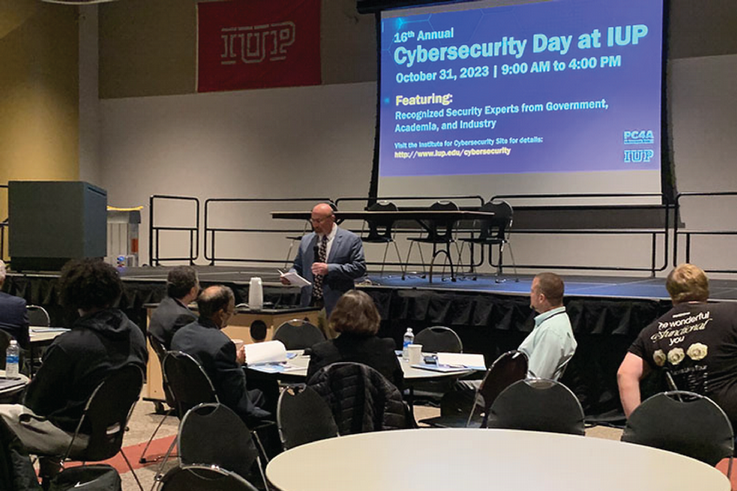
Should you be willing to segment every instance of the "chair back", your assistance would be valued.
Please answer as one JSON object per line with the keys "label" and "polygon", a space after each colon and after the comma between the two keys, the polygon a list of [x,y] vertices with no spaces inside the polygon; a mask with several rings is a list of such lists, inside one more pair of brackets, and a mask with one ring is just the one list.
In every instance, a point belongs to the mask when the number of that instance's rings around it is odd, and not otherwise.
{"label": "chair back", "polygon": [[436,353],[440,352],[459,353],[463,353],[463,345],[461,340],[457,333],[449,327],[441,326],[432,326],[424,329],[417,334],[415,338],[415,343],[422,345],[422,352]]}
{"label": "chair back", "polygon": [[51,326],[51,318],[45,308],[38,305],[29,305],[26,309],[28,312],[28,324],[32,326],[47,327]]}
{"label": "chair back", "polygon": [[489,409],[488,427],[510,429],[551,432],[578,435],[584,435],[584,414],[580,403],[571,390],[561,383],[552,380],[542,379],[525,379],[514,383],[501,392]]}
{"label": "chair back", "polygon": [[167,352],[166,349],[160,341],[154,336],[149,332],[147,332],[147,337],[150,344],[153,350],[162,364]]}
{"label": "chair back", "polygon": [[692,392],[682,391],[671,391],[657,394],[649,398],[637,407],[628,418],[621,441],[645,445],[677,453],[691,457],[711,465],[716,465],[722,458],[733,456],[734,446],[733,429],[729,419],[721,408],[709,398]]}
{"label": "chair back", "polygon": [[340,362],[326,366],[313,375],[308,382],[308,386],[312,388],[320,395],[330,408],[341,435],[392,429],[404,429],[409,427],[410,420],[400,391],[377,371],[369,366],[358,363]]}
{"label": "chair back", "polygon": [[169,351],[164,358],[162,368],[165,384],[169,386],[175,403],[178,417],[183,418],[187,411],[199,404],[219,402],[214,386],[202,367],[191,355],[178,351]]}
{"label": "chair back", "polygon": [[32,326],[49,327],[51,324],[50,317],[47,311],[43,307],[34,305],[28,305],[27,309],[29,325]]}
{"label": "chair back", "polygon": [[[0,354],[4,354],[9,346],[14,337],[5,331],[0,328]],[[5,369],[6,365],[6,356],[0,356],[0,369]]]}
{"label": "chair back", "polygon": [[513,221],[513,207],[507,202],[500,199],[495,201],[490,201],[481,206],[479,211],[494,212],[495,214],[493,218],[479,220],[480,230],[479,240],[484,241],[492,241],[505,242],[507,233],[511,228]]}
{"label": "chair back", "polygon": [[[427,220],[423,220],[427,228],[428,232],[427,241],[439,243],[446,243],[453,242],[453,229],[456,221],[442,218]],[[432,204],[429,208],[430,211],[455,211],[459,210],[458,205],[451,201],[439,201]]]}
{"label": "chair back", "polygon": [[[393,241],[392,231],[394,223],[394,218],[372,218],[365,221],[369,228],[368,234],[362,237],[362,242],[389,242]],[[397,211],[398,207],[395,203],[387,201],[378,201],[367,208],[367,211]]]}
{"label": "chair back", "polygon": [[277,406],[277,422],[281,441],[285,450],[308,443],[338,436],[338,429],[329,406],[312,388],[306,386],[300,391],[295,387],[283,391],[279,398]]}
{"label": "chair back", "polygon": [[167,405],[171,408],[176,408],[176,402],[169,386],[163,374],[163,362],[167,352],[165,348],[158,339],[149,332],[146,333],[149,342],[159,361],[162,372],[162,384]]}
{"label": "chair back", "polygon": [[292,320],[282,323],[276,330],[273,336],[273,340],[282,342],[285,346],[287,350],[298,350],[311,348],[313,345],[326,340],[325,336],[320,329],[306,320],[298,319],[292,319]]}
{"label": "chair back", "polygon": [[[250,476],[252,467],[258,456],[258,452],[250,431],[240,417],[228,407],[219,403],[198,404],[187,412],[181,422],[177,439],[177,446],[181,465],[199,464],[208,466],[213,465],[234,472],[246,479]],[[217,435],[227,435],[227,444]]]}
{"label": "chair back", "polygon": [[176,467],[167,473],[162,479],[162,484],[158,491],[257,491],[257,488],[245,479],[234,473],[216,466],[194,465],[184,465]]}
{"label": "chair back", "polygon": [[500,355],[492,364],[485,376],[479,389],[479,394],[483,400],[483,408],[484,418],[482,422],[482,427],[486,427],[489,411],[489,409],[501,392],[514,383],[526,379],[528,368],[528,358],[523,352],[516,350],[511,350]]}
{"label": "chair back", "polygon": [[91,461],[100,461],[108,459],[114,456],[120,451],[126,426],[135,404],[139,398],[143,383],[143,372],[137,365],[129,364],[112,372],[99,384],[90,397],[84,409],[82,417],[76,429],[74,437],[81,433],[89,435],[89,442],[86,448],[80,451],[72,452],[73,440],[69,445],[65,457],[76,460]]}

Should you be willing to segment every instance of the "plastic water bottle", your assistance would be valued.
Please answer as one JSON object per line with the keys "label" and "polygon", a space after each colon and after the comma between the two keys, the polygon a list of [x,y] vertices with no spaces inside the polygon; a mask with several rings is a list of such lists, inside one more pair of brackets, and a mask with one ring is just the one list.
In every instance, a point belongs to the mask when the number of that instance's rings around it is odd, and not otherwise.
{"label": "plastic water bottle", "polygon": [[414,336],[412,328],[408,328],[404,335],[403,340],[403,345],[402,356],[404,361],[409,361],[409,345],[414,343]]}
{"label": "plastic water bottle", "polygon": [[20,349],[16,340],[11,340],[10,344],[6,351],[6,378],[19,378],[19,363]]}

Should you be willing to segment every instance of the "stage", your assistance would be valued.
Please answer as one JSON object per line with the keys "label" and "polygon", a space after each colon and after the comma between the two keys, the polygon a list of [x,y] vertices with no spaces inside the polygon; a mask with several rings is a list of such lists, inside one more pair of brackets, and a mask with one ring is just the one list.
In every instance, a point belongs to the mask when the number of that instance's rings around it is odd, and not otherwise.
{"label": "stage", "polygon": [[[414,273],[403,280],[400,273],[373,274],[358,287],[370,294],[375,301],[383,319],[380,336],[391,337],[399,344],[406,327],[412,327],[417,332],[427,326],[445,325],[457,331],[467,352],[484,353],[488,365],[503,351],[515,349],[532,329],[534,314],[528,305],[532,275],[507,276],[505,281],[496,283],[494,275],[465,276],[455,282],[442,280],[437,270],[433,283]],[[566,283],[565,303],[578,343],[578,349],[562,380],[579,396],[588,417],[594,420],[622,420],[616,384],[616,371],[629,346],[641,329],[668,310],[671,305],[662,278],[619,276],[583,276],[563,275]],[[264,301],[277,309],[298,304],[299,289],[280,285],[276,268],[257,268],[237,266],[196,266],[202,286],[223,283],[233,288],[237,303],[247,303],[250,277],[261,276],[264,286]],[[120,307],[145,330],[146,324],[144,304],[158,303],[166,294],[166,276],[170,267],[125,268],[121,273],[125,288]],[[54,325],[69,326],[76,314],[63,309],[58,302],[58,273],[8,274],[5,287],[9,293],[25,298],[29,304],[42,305],[49,310]],[[737,281],[714,280],[710,282],[712,301],[737,301]],[[658,388],[658,381],[649,381],[643,388],[643,395]]]}

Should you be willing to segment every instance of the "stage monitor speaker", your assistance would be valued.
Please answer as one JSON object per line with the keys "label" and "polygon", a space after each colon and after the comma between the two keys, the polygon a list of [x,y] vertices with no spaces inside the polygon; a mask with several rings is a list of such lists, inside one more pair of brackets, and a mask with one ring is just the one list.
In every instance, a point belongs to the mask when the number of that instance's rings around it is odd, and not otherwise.
{"label": "stage monitor speaker", "polygon": [[61,181],[9,181],[9,251],[13,270],[58,271],[69,259],[95,257],[105,257],[107,250],[107,191],[85,182]]}

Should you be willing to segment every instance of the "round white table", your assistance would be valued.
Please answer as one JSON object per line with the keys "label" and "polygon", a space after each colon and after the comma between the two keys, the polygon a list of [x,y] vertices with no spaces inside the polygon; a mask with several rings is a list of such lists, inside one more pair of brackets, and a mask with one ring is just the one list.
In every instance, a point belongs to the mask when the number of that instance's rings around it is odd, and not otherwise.
{"label": "round white table", "polygon": [[439,429],[417,429],[367,433],[323,440],[294,448],[279,455],[270,462],[266,470],[269,481],[280,491],[379,491],[393,490],[422,491],[481,491],[500,490],[533,491],[650,491],[657,489],[672,491],[730,491],[730,482],[720,471],[702,462],[677,454],[648,447],[597,438],[515,430]]}
{"label": "round white table", "polygon": [[2,379],[4,383],[0,388],[0,403],[4,403],[15,402],[12,398],[17,396],[28,384],[31,380],[26,376],[20,373],[18,378],[9,380],[5,379],[5,370],[0,370],[0,379]]}
{"label": "round white table", "polygon": [[[413,381],[428,380],[434,380],[443,378],[464,376],[474,372],[474,370],[461,370],[449,372],[442,372],[418,368],[413,368],[409,363],[398,356],[403,373],[405,382],[411,386]],[[297,351],[295,356],[287,361],[291,367],[289,371],[276,373],[277,376],[285,378],[290,377],[294,379],[302,379],[306,378],[310,357],[309,355],[303,355],[301,351]],[[274,373],[261,366],[257,365],[248,367],[249,369],[266,373]]]}

